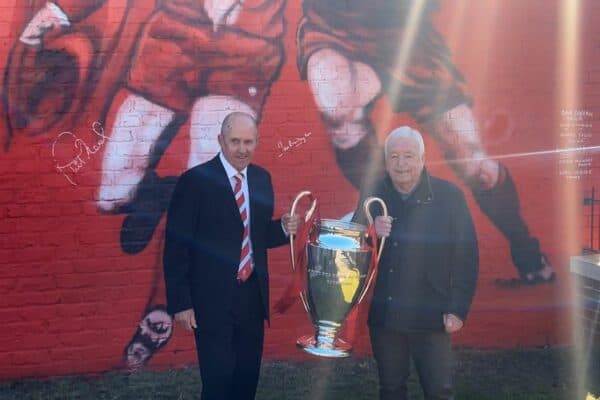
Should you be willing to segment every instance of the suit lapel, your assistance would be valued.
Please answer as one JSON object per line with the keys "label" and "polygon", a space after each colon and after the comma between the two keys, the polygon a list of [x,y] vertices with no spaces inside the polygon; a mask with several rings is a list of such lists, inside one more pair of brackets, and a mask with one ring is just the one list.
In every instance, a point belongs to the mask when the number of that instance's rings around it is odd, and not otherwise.
{"label": "suit lapel", "polygon": [[250,213],[250,224],[251,236],[254,229],[257,213],[259,209],[256,204],[256,195],[259,189],[256,175],[256,171],[253,165],[249,165],[247,171],[248,178],[247,176],[249,197]]}

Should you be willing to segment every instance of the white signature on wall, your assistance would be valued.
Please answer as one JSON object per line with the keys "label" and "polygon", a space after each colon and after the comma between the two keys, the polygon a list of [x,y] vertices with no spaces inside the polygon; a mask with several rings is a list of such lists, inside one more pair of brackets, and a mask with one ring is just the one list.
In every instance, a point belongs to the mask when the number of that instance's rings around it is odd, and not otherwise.
{"label": "white signature on wall", "polygon": [[[108,139],[104,134],[104,129],[100,122],[94,122],[91,127],[92,131],[96,134],[97,138],[96,143],[89,145],[83,140],[79,138],[72,132],[61,132],[52,144],[52,153],[57,171],[63,175],[71,185],[77,186],[72,176],[81,170],[91,158],[91,156],[97,153]],[[57,154],[56,145],[63,144],[67,141],[72,141],[72,145],[76,153],[67,163],[59,163],[56,158]]]}
{"label": "white signature on wall", "polygon": [[313,134],[311,132],[307,132],[302,136],[290,139],[289,138],[286,145],[280,140],[277,144],[278,149],[280,150],[280,154],[277,156],[280,158],[286,153],[308,142],[308,138]]}

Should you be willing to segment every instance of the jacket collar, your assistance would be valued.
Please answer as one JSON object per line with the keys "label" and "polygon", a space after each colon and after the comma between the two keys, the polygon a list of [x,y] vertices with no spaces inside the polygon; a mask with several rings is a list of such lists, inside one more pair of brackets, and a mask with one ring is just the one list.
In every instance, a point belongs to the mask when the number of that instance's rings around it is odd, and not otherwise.
{"label": "jacket collar", "polygon": [[[206,164],[207,166],[216,171],[218,171],[217,176],[220,178],[218,179],[223,185],[225,182],[230,186],[231,184],[230,177],[226,168],[223,162],[221,161],[220,154],[217,154],[210,160]],[[247,180],[249,187],[253,179],[251,178],[255,176],[255,171],[256,167],[252,163],[242,172]],[[231,168],[236,171],[232,166]]]}
{"label": "jacket collar", "polygon": [[[206,163],[206,165],[213,169],[216,181],[219,187],[227,193],[233,194],[231,186],[231,181],[226,168],[218,153],[215,157]],[[254,191],[250,189],[255,181],[256,167],[250,164],[243,172],[248,183],[248,191],[250,210],[250,228],[252,233],[254,224],[256,213],[251,211],[257,209],[255,205],[255,200]],[[234,195],[227,195],[223,197],[223,201],[230,204],[229,205],[232,209],[232,215],[234,215],[233,210],[239,211]],[[241,227],[241,219],[239,219]]]}
{"label": "jacket collar", "polygon": [[[430,179],[431,177],[428,172],[426,168],[424,168],[419,179],[419,182],[412,192],[406,200],[406,203],[415,204],[429,204],[433,202],[435,198]],[[388,173],[384,179],[384,186],[386,191],[390,191],[394,193],[399,196],[400,194],[394,186]]]}
{"label": "jacket collar", "polygon": [[241,171],[237,171],[228,161],[225,157],[222,152],[219,152],[218,155],[220,161],[223,166],[224,169],[226,174],[230,181],[231,181],[233,177],[240,174],[244,176],[244,178],[247,178],[247,173],[248,167],[245,168]]}

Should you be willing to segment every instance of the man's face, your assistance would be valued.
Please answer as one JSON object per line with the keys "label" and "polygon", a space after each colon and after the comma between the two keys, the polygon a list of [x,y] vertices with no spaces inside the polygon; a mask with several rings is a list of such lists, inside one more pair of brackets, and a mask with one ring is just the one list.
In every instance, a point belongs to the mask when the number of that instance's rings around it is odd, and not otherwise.
{"label": "man's face", "polygon": [[386,168],[396,189],[405,193],[410,192],[417,184],[424,166],[424,154],[420,154],[419,144],[416,139],[408,137],[401,137],[392,140],[389,144],[386,159]]}
{"label": "man's face", "polygon": [[219,134],[218,139],[225,159],[235,168],[240,172],[249,165],[254,155],[258,140],[258,134],[256,128],[253,123],[244,119],[232,121],[232,127],[230,131],[224,134]]}

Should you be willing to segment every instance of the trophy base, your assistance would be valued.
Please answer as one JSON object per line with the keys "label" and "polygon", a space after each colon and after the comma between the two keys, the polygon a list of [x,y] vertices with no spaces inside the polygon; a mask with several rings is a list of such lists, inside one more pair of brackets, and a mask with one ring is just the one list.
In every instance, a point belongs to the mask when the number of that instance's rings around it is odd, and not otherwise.
{"label": "trophy base", "polygon": [[328,343],[317,343],[314,335],[306,335],[299,338],[296,343],[297,347],[312,355],[328,358],[342,358],[351,356],[352,346],[343,340],[338,338],[334,340],[333,345]]}

